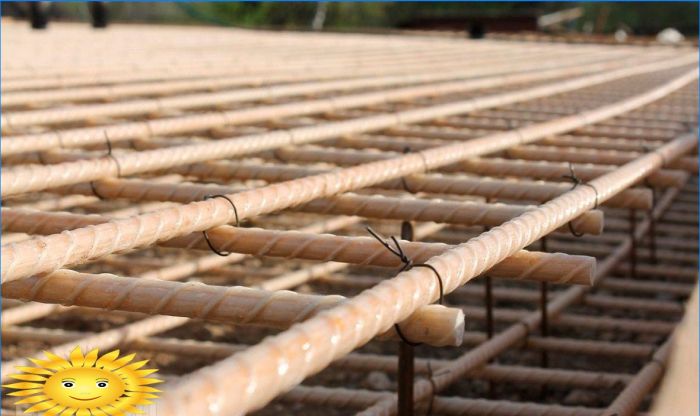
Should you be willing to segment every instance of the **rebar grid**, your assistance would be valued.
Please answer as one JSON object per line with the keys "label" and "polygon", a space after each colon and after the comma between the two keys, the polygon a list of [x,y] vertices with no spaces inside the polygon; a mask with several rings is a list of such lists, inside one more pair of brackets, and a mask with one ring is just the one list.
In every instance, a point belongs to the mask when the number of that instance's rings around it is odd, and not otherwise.
{"label": "rebar grid", "polygon": [[[2,27],[8,55],[2,67],[2,183],[3,379],[44,347],[63,355],[75,346],[128,349],[153,359],[169,381],[155,411],[162,415],[285,414],[394,414],[397,410],[396,381],[404,375],[394,356],[397,322],[405,340],[428,344],[416,349],[415,411],[449,415],[630,415],[648,405],[647,397],[663,373],[672,334],[697,277],[697,168],[697,57],[694,49],[680,48],[485,42],[398,36],[317,35],[196,29],[207,36],[194,38],[183,28],[116,27],[79,53],[67,46],[87,35],[74,26],[56,25],[54,37],[41,44],[21,27],[11,24]],[[415,242],[397,241],[405,258],[396,257],[365,231],[368,226],[384,235],[396,235],[413,223]],[[237,59],[222,51],[234,41]],[[446,306],[431,305],[444,291]],[[462,397],[439,396],[446,388]]]}

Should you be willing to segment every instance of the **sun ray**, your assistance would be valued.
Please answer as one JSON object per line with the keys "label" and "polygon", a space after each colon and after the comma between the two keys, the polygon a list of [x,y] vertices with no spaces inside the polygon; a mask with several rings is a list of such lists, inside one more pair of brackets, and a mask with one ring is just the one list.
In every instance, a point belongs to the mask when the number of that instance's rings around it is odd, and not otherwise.
{"label": "sun ray", "polygon": [[100,368],[104,368],[107,364],[113,362],[119,356],[120,350],[114,350],[101,356],[96,362],[95,366]]}
{"label": "sun ray", "polygon": [[9,377],[17,380],[28,381],[32,381],[45,382],[47,379],[47,377],[31,374],[13,374],[15,375],[10,375]]}
{"label": "sun ray", "polygon": [[2,386],[15,389],[36,389],[41,388],[45,385],[43,383],[27,382],[17,382],[19,383],[14,383]]}
{"label": "sun ray", "polygon": [[158,369],[145,369],[143,370],[138,370],[135,372],[138,376],[143,377],[145,377],[158,371],[156,370]]}
{"label": "sun ray", "polygon": [[51,369],[55,371],[66,369],[71,367],[71,363],[67,360],[52,353],[48,351],[44,351],[44,354],[50,359],[44,362],[43,368]]}
{"label": "sun ray", "polygon": [[98,408],[111,416],[123,416],[123,412],[111,405],[106,406]]}
{"label": "sun ray", "polygon": [[48,396],[41,394],[42,395],[37,395],[28,397],[19,401],[15,402],[16,405],[23,404],[33,404],[41,401],[48,400],[49,400]]}
{"label": "sun ray", "polygon": [[83,367],[93,367],[98,357],[98,349],[93,349],[85,355],[84,360]]}
{"label": "sun ray", "polygon": [[108,414],[98,408],[94,409],[91,409],[92,415],[93,416],[109,416]]}
{"label": "sun ray", "polygon": [[[43,390],[39,388],[35,389],[22,390],[14,392],[7,394],[10,396],[16,396],[20,397],[25,396],[29,396],[37,393],[41,393]],[[10,387],[7,385],[3,385],[3,387]]]}
{"label": "sun ray", "polygon": [[110,370],[115,370],[120,368],[132,361],[135,356],[135,354],[132,354],[125,356],[115,360],[110,363],[109,363],[103,368]]}
{"label": "sun ray", "polygon": [[51,409],[51,408],[56,407],[56,403],[52,400],[48,400],[50,401],[45,401],[41,403],[36,404],[28,409],[27,408],[26,413],[39,412]]}
{"label": "sun ray", "polygon": [[44,413],[44,416],[54,416],[60,414],[64,409],[65,411],[65,407],[60,405],[50,409]]}
{"label": "sun ray", "polygon": [[18,369],[17,370],[23,373],[31,374],[44,375],[49,375],[49,376],[54,374],[54,372],[41,368],[24,366],[20,366],[16,368]]}
{"label": "sun ray", "polygon": [[124,370],[135,371],[144,366],[148,361],[149,360],[144,360],[136,362],[127,365],[122,368],[126,369]]}
{"label": "sun ray", "polygon": [[83,367],[84,362],[85,358],[80,348],[76,346],[76,348],[72,350],[69,356],[71,363],[73,367]]}

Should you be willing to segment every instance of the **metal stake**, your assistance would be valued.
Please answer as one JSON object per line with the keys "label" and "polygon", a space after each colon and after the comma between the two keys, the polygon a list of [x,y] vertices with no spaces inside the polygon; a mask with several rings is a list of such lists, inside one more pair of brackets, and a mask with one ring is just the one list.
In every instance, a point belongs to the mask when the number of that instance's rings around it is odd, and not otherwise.
{"label": "metal stake", "polygon": [[656,220],[654,214],[656,203],[656,190],[650,186],[652,193],[652,206],[648,212],[649,226],[649,230],[648,234],[649,240],[650,260],[652,264],[657,264],[658,262],[656,250],[656,234],[655,230]]}
{"label": "metal stake", "polygon": [[[547,309],[548,297],[548,286],[547,282],[540,282],[540,310],[541,314],[540,331],[542,337],[547,337],[549,334],[548,313]],[[547,350],[543,349],[540,358],[541,368],[548,368],[548,354]],[[547,252],[547,242],[546,237],[542,237],[540,242],[541,246],[541,251]],[[543,385],[541,391],[541,398],[544,399],[547,395],[547,389],[546,385]]]}
{"label": "metal stake", "polygon": [[637,266],[637,241],[635,237],[636,223],[636,210],[630,208],[629,213],[629,232],[631,240],[631,249],[629,254],[630,268],[630,278],[636,278],[637,276],[636,270]]}
{"label": "metal stake", "polygon": [[[486,334],[488,339],[492,338],[494,334],[493,300],[493,289],[492,278],[489,276],[485,276],[484,287],[485,291],[484,296],[484,303],[486,315]],[[494,392],[495,387],[493,381],[488,381],[488,398],[493,398],[495,393]],[[485,233],[491,228],[485,225],[484,231]],[[485,202],[490,204],[490,199],[486,197]]]}
{"label": "metal stake", "polygon": [[[413,416],[414,412],[414,398],[413,394],[415,373],[414,370],[414,346],[402,341],[399,344],[398,371],[398,416]],[[413,227],[411,223],[407,221],[403,221],[401,225],[401,240],[413,241]]]}

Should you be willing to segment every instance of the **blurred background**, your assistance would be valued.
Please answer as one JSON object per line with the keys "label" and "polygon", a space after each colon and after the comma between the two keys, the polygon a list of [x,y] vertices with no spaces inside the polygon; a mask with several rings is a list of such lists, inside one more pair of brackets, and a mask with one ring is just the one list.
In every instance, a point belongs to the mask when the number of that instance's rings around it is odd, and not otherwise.
{"label": "blurred background", "polygon": [[636,2],[614,3],[528,2],[478,3],[462,2],[334,2],[330,3],[300,2],[237,2],[173,3],[127,2],[112,3],[96,2],[34,2],[2,3],[2,17],[33,20],[37,28],[45,27],[49,21],[92,21],[96,27],[104,26],[108,22],[120,22],[227,26],[238,27],[277,29],[350,31],[422,30],[461,32],[476,38],[492,32],[521,32],[578,33],[608,35],[619,38],[627,36],[655,36],[664,29],[673,28],[686,37],[696,37],[698,30],[698,2]]}

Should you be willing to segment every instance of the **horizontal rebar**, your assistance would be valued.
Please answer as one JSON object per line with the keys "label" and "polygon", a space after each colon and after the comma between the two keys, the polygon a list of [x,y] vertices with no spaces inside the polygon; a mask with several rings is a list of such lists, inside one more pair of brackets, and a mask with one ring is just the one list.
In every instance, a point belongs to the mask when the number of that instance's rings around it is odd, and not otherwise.
{"label": "horizontal rebar", "polygon": [[[362,216],[366,218],[397,219],[412,221],[429,221],[465,225],[482,225],[495,226],[535,207],[501,204],[487,204],[472,202],[464,202],[399,198],[346,194],[328,199],[317,199],[307,204],[292,209],[296,211],[326,214]],[[92,195],[96,192],[104,199],[118,199],[123,198],[135,201],[162,201],[186,203],[201,200],[210,195],[236,193],[235,189],[229,186],[190,184],[172,184],[156,183],[142,180],[110,179],[95,182],[91,184],[78,184],[55,190],[59,193]],[[603,227],[603,213],[598,210],[591,210],[570,222],[574,233],[601,234]],[[558,231],[572,232],[567,225]]]}
{"label": "horizontal rebar", "polygon": [[[432,409],[436,414],[467,416],[512,416],[519,413],[531,416],[590,416],[599,415],[601,410],[597,409],[578,407],[570,407],[530,403],[473,399],[433,397]],[[299,386],[279,398],[284,401],[299,402],[323,406],[359,408],[363,408],[392,397],[391,393],[369,391],[365,390],[335,388]]]}
{"label": "horizontal rebar", "polygon": [[[332,261],[356,264],[398,268],[402,266],[401,260],[383,247],[381,243],[371,237],[356,237],[288,231],[277,231],[254,228],[223,226],[208,230],[209,242],[219,250],[243,254],[322,261]],[[533,252],[521,250],[488,269],[490,276],[515,279],[545,281],[561,283],[589,284],[595,272],[595,259],[587,256],[572,256],[562,253]],[[2,208],[2,230],[19,231],[34,234],[64,233],[68,230],[105,223],[110,219],[96,215],[84,215],[64,213],[50,213],[8,208]],[[409,258],[419,264],[454,247],[445,244],[401,241],[401,247]],[[206,250],[211,250],[201,232],[161,242],[164,246]],[[432,227],[442,227],[434,223]]]}
{"label": "horizontal rebar", "polygon": [[[4,114],[0,124],[2,128],[75,121],[102,116],[119,117],[178,109],[187,109],[217,106],[262,99],[269,100],[290,96],[377,87],[387,87],[404,84],[420,83],[424,85],[397,88],[376,93],[372,92],[343,97],[336,97],[298,104],[270,106],[269,112],[240,110],[228,113],[227,117],[240,123],[249,123],[287,115],[300,115],[416,98],[443,93],[454,93],[499,86],[544,80],[620,68],[619,62],[612,61],[560,68],[548,69],[541,64],[537,65],[538,71],[532,71],[533,66],[525,66],[526,71],[518,70],[490,74],[486,77],[462,80],[464,72],[439,73],[321,82],[315,82],[298,85],[279,85],[227,92],[215,92],[136,100],[112,104],[92,104],[69,108],[26,111],[15,114]],[[61,146],[72,145],[61,138]],[[43,148],[35,145],[32,151]],[[90,144],[83,141],[77,145]],[[10,146],[8,155],[14,151]],[[157,129],[152,134],[159,134]]]}
{"label": "horizontal rebar", "polygon": [[[460,167],[467,171],[484,175],[503,176],[524,176],[547,180],[560,179],[565,175],[569,175],[571,171],[567,164],[537,161],[513,160],[494,158],[481,158],[479,159],[471,159],[461,163]],[[662,169],[650,175],[647,179],[649,185],[663,187],[679,187],[684,184],[688,176],[685,172],[678,170]],[[615,169],[613,167],[589,164],[577,164],[573,166],[576,174],[581,180],[591,180]]]}
{"label": "horizontal rebar", "polygon": [[[308,143],[346,134],[372,131],[399,124],[420,122],[443,116],[477,110],[569,91],[614,80],[622,77],[685,65],[695,62],[695,55],[682,59],[622,69],[509,93],[505,93],[421,109],[411,110],[301,128],[223,140],[204,144],[184,145],[176,148],[142,152],[138,154],[116,155],[107,158],[49,166],[3,169],[2,182],[2,196],[46,189],[52,187],[167,168],[188,163],[233,156],[287,145]],[[120,125],[118,134],[99,129],[94,134],[101,139],[115,140],[127,133],[129,138],[171,133],[184,127],[201,129],[229,123],[230,116],[225,113],[211,113],[198,116],[197,121],[169,120],[159,120],[129,128]],[[624,112],[628,108],[613,105],[587,111],[583,117],[570,117],[564,122],[555,123],[553,131],[544,133],[555,134]],[[541,138],[544,134],[532,131],[533,125],[518,130],[515,137],[507,132],[502,140],[481,140],[480,146],[488,146],[490,151],[500,150],[517,143],[523,143]],[[415,162],[422,162],[412,170],[438,167],[464,158],[463,154],[475,155],[471,146],[478,142],[456,146],[459,153],[445,161],[434,166],[427,162],[427,151],[421,152],[424,161],[417,156],[405,156],[403,165],[410,165],[409,160],[417,158]],[[52,139],[44,138],[42,142],[60,146],[62,142],[67,142],[68,138],[61,135],[54,135]],[[680,86],[692,80],[694,73],[690,72],[678,79]],[[438,148],[436,156],[446,153],[444,148]],[[640,96],[635,101],[651,101]],[[77,137],[89,137],[86,133]],[[513,137],[508,141],[503,139],[509,136]],[[3,145],[7,146],[8,140],[4,140]]]}
{"label": "horizontal rebar", "polygon": [[[519,382],[541,384],[553,384],[592,389],[602,389],[621,388],[632,379],[632,375],[559,369],[544,369],[507,365],[490,365],[474,371],[468,375],[478,379],[497,381]],[[139,350],[190,356],[203,357],[213,361],[225,358],[246,348],[246,345],[165,338],[144,338],[130,332],[121,342],[123,346]],[[10,340],[41,341],[55,344],[81,340],[91,334],[85,332],[54,330],[39,328],[8,327],[2,330],[3,337]],[[360,372],[369,371],[397,372],[398,366],[395,358],[391,356],[363,353],[353,353],[331,364],[333,368],[347,369]],[[444,364],[447,360],[416,358],[416,372],[429,375],[432,364]]]}
{"label": "horizontal rebar", "polygon": [[[56,270],[79,259],[100,256],[202,230],[233,221],[267,213],[313,200],[368,186],[419,171],[425,171],[471,157],[505,148],[512,144],[533,141],[550,134],[568,130],[574,127],[605,119],[649,103],[685,85],[697,77],[696,71],[690,71],[661,86],[617,104],[613,104],[548,123],[537,124],[491,137],[486,137],[463,144],[440,147],[396,158],[291,181],[229,196],[237,209],[235,214],[229,202],[216,198],[150,214],[143,215],[51,236],[16,243],[2,247],[2,282]],[[69,169],[61,169],[62,164],[51,167],[59,169],[64,178],[71,178],[66,184],[85,181]],[[429,111],[417,113],[416,117],[404,116],[406,122],[437,115]],[[601,204],[624,188],[618,188],[605,198],[596,198]],[[145,152],[138,155],[153,160],[153,153]],[[106,158],[105,162],[114,168],[114,160]],[[658,149],[650,155],[656,156],[662,151]],[[186,150],[189,146],[182,146],[178,150]],[[262,204],[263,200],[275,203]],[[23,192],[32,190],[24,187]],[[215,157],[223,157],[222,152]]]}
{"label": "horizontal rebar", "polygon": [[[375,187],[383,189],[408,190],[412,192],[421,192],[441,194],[468,195],[480,196],[492,199],[521,200],[545,202],[570,190],[573,184],[520,180],[508,180],[493,178],[481,178],[459,175],[427,174],[414,174],[399,180],[394,180],[376,184]],[[258,179],[270,182],[279,182],[302,178],[330,171],[322,168],[300,167],[281,165],[264,165],[248,163],[210,162],[172,169],[169,171],[187,176],[193,176],[198,178],[219,179],[227,181],[232,180]],[[625,190],[604,203],[603,205],[622,208],[649,209],[652,204],[652,192],[647,189],[632,188]]]}
{"label": "horizontal rebar", "polygon": [[[31,136],[21,139],[14,137],[2,142],[2,154],[8,154],[59,147],[72,147],[104,142],[105,135],[112,141],[124,140],[155,135],[181,133],[215,127],[243,121],[254,121],[257,114],[257,120],[282,116],[292,110],[292,114],[299,114],[300,104],[296,103],[277,108],[248,109],[248,118],[240,111],[224,111],[170,120],[155,120],[105,128],[101,127],[74,131],[72,135],[54,132],[47,135]],[[569,81],[558,84],[559,88],[548,86],[532,88],[523,94],[502,94],[491,101],[483,98],[469,101],[457,106],[445,105],[441,115],[439,107],[432,111],[437,113],[428,117],[452,114],[506,104],[509,99],[516,101],[544,96],[637,74],[689,64],[697,60],[693,54],[682,58],[614,70],[604,74],[596,74],[581,78],[579,82]],[[312,113],[335,110],[345,106],[366,105],[372,102],[382,102],[386,100],[385,93],[369,93],[370,101],[363,97],[337,97],[330,100],[318,100],[316,105],[308,103]],[[381,116],[361,122],[350,122],[363,130],[382,128],[401,123],[411,113],[406,113],[403,118],[400,113],[393,117],[385,117]],[[280,138],[289,144],[298,143],[299,138],[305,134],[301,130],[298,135],[293,132],[270,136]],[[238,153],[228,151],[220,142],[217,147],[221,156],[232,156]],[[109,163],[105,170],[112,177],[115,166]],[[507,75],[495,79],[498,86],[499,79],[507,79]],[[424,87],[425,93],[430,94],[433,90]],[[100,179],[98,177],[84,178],[84,180]],[[120,166],[125,166],[125,161],[119,160]],[[410,98],[416,94],[411,93],[404,98]],[[12,182],[3,182],[3,188]],[[122,173],[135,173],[128,169]],[[312,139],[308,136],[305,141]],[[356,127],[354,132],[359,132]],[[193,162],[198,160],[189,159]]]}
{"label": "horizontal rebar", "polygon": [[[303,321],[323,310],[345,301],[344,297],[336,295],[330,296],[307,295],[289,291],[267,291],[243,287],[227,287],[123,277],[107,274],[90,274],[64,270],[44,276],[9,283],[2,285],[2,295],[7,298],[58,304],[69,306],[75,305],[110,310],[120,310],[157,315],[179,316],[238,325],[250,325],[274,328],[286,328],[294,323]],[[439,305],[431,305],[422,308],[401,324],[401,331],[406,337],[415,341],[437,346],[461,344],[464,325],[464,315],[460,310]],[[392,329],[385,337],[399,338]]]}

